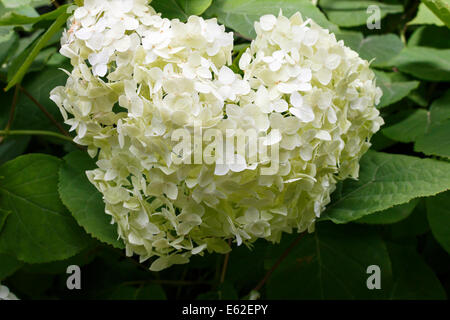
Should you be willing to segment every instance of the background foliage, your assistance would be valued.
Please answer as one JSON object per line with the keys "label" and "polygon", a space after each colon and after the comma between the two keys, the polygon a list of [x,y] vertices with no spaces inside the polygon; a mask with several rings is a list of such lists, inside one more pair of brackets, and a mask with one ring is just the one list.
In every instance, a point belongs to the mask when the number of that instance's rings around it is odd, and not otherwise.
{"label": "background foliage", "polygon": [[[191,263],[172,267],[161,272],[149,272],[148,266],[124,255],[123,245],[104,211],[102,197],[88,181],[83,172],[96,164],[86,153],[73,144],[57,108],[49,99],[50,89],[64,84],[66,76],[59,68],[71,69],[68,61],[58,53],[59,40],[67,18],[67,6],[62,1],[36,0],[0,0],[0,85],[8,91],[0,93],[0,280],[22,299],[245,299],[257,297],[275,299],[445,299],[450,291],[450,190],[450,94],[450,13],[448,0],[387,0],[383,1],[327,0],[314,1],[308,0],[154,0],[151,5],[165,17],[186,20],[190,14],[214,17],[235,33],[235,66],[241,53],[254,36],[253,22],[266,13],[278,14],[280,8],[287,17],[298,11],[334,32],[365,59],[370,60],[384,94],[379,107],[386,124],[373,140],[373,148],[362,159],[359,181],[347,180],[339,184],[314,233],[305,235],[285,235],[279,245],[257,240],[252,248],[236,247],[227,255],[210,254],[193,258]],[[66,287],[66,267],[72,264],[82,266],[82,290],[69,291]],[[379,265],[382,273],[382,290],[367,290],[367,266]],[[371,29],[366,26],[368,5],[377,5],[381,10],[381,29]]]}

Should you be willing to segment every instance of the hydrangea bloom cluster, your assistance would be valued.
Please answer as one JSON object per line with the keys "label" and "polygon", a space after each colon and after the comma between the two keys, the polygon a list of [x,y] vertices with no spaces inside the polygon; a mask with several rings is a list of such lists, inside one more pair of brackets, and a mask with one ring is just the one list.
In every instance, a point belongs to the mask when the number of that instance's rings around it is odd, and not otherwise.
{"label": "hydrangea bloom cluster", "polygon": [[11,292],[10,292],[9,288],[0,284],[0,300],[19,300],[16,295]]}
{"label": "hydrangea bloom cluster", "polygon": [[[374,106],[382,96],[367,63],[326,30],[296,14],[289,19],[283,16],[264,15],[255,25],[257,36],[239,62],[243,76],[231,71],[233,36],[213,19],[206,20],[192,15],[186,23],[163,18],[147,5],[148,0],[85,0],[84,5],[76,10],[70,22],[70,29],[63,35],[61,53],[70,58],[73,66],[65,87],[56,87],[51,94],[51,99],[58,105],[65,120],[77,134],[74,141],[87,147],[91,157],[98,156],[97,169],[87,172],[88,178],[103,195],[106,213],[111,215],[126,246],[127,255],[138,254],[142,262],[152,257],[158,257],[151,265],[151,270],[160,270],[173,264],[186,263],[192,255],[203,254],[204,250],[226,253],[229,249],[226,239],[234,239],[237,244],[250,244],[259,237],[275,242],[279,241],[283,232],[313,230],[314,223],[330,200],[330,194],[338,180],[358,176],[358,161],[370,145],[369,140],[383,122]],[[179,158],[190,158],[195,154],[175,152],[178,141],[173,140],[173,133],[180,128],[198,136],[196,129],[215,129],[234,138],[239,139],[243,131],[250,129],[257,133],[255,138],[264,145],[278,147],[277,172],[269,175],[262,174],[262,169],[271,166],[269,157],[264,153],[255,158],[241,150],[232,151],[231,156],[240,161],[224,164],[218,162],[219,152],[211,152],[212,163],[180,162]]]}

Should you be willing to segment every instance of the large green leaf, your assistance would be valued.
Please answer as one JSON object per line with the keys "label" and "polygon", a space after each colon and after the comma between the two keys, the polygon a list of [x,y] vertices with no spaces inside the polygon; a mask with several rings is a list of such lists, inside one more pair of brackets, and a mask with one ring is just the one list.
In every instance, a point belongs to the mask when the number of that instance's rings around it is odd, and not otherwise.
{"label": "large green leaf", "polygon": [[8,254],[0,253],[0,281],[1,281],[12,274],[20,268],[23,264],[23,263],[19,261],[10,255]]}
{"label": "large green leaf", "polygon": [[31,263],[40,263],[66,259],[81,251],[89,244],[90,239],[76,223],[59,199],[57,190],[58,172],[61,161],[56,157],[40,154],[32,154],[19,157],[0,166],[0,207],[11,212],[7,219],[4,227],[0,234],[0,252],[8,253],[19,260]]}
{"label": "large green leaf", "polygon": [[375,5],[380,9],[380,18],[384,18],[387,14],[396,13],[401,13],[403,9],[402,5],[392,4],[388,4],[376,1],[345,0],[344,1],[340,0],[339,1],[333,0],[320,0],[319,4],[323,10],[324,10],[331,22],[343,27],[349,27],[365,25],[368,19],[372,13],[367,13],[368,6]]}
{"label": "large green leaf", "polygon": [[416,29],[411,35],[408,40],[408,46],[410,47],[414,46],[425,47],[433,47],[439,49],[450,49],[450,29],[445,26],[441,27],[430,25],[426,26],[422,26]]}
{"label": "large green leaf", "polygon": [[[33,73],[27,76],[23,84],[23,86],[40,104],[50,115],[64,126],[63,119],[59,110],[52,100],[50,100],[49,93],[55,86],[65,85],[67,78],[67,74],[56,68],[48,68],[38,73]],[[28,98],[24,93],[21,93],[17,104],[15,117],[12,128],[16,130],[25,130],[29,129],[38,130],[52,130],[57,131],[57,128],[36,105],[33,101]]]}
{"label": "large green leaf", "polygon": [[204,13],[208,16],[216,16],[220,23],[238,32],[242,35],[249,38],[254,38],[256,34],[254,30],[254,22],[259,20],[262,15],[269,14],[278,15],[281,9],[284,15],[288,17],[299,11],[303,16],[310,18],[323,27],[328,29],[333,32],[338,30],[336,26],[329,22],[318,8],[312,4],[310,0],[249,0],[245,1],[237,0],[215,0],[209,9]]}
{"label": "large green leaf", "polygon": [[425,201],[426,198],[421,198],[418,203],[414,209],[411,214],[404,219],[397,223],[391,224],[385,229],[390,239],[395,239],[403,241],[408,240],[413,240],[414,244],[417,236],[422,235],[426,233],[430,230],[429,225],[427,219]]}
{"label": "large green leaf", "polygon": [[406,143],[413,142],[419,137],[423,135],[426,131],[428,126],[429,112],[423,109],[416,109],[405,119],[393,125],[382,130],[383,134],[389,138],[394,140]]}
{"label": "large green leaf", "polygon": [[400,300],[414,300],[437,299],[446,299],[446,294],[439,280],[431,269],[415,251],[413,248],[408,247],[395,244],[388,244],[388,249],[393,268],[394,278],[393,285],[388,297],[389,299]]}
{"label": "large green leaf", "polygon": [[427,155],[436,155],[448,158],[450,158],[450,120],[446,120],[438,125],[430,127],[430,128],[426,134],[418,138],[414,147],[414,150],[417,151],[422,152]]}
{"label": "large green leaf", "polygon": [[58,191],[63,202],[69,209],[79,224],[90,234],[101,241],[119,248],[124,248],[122,241],[118,240],[118,236],[116,226],[110,223],[111,217],[105,213],[105,207],[101,194],[89,181],[86,176],[85,171],[96,168],[95,163],[87,154],[80,151],[76,151],[69,154],[64,158],[64,162],[60,169],[59,176],[59,186]]}
{"label": "large green leaf", "polygon": [[404,48],[397,57],[393,59],[392,64],[397,67],[401,71],[410,74],[418,78],[431,81],[450,81],[450,49],[438,49],[426,47],[413,46]]}
{"label": "large green leaf", "polygon": [[163,17],[171,19],[179,18],[182,21],[186,21],[190,15],[201,15],[211,4],[213,0],[152,0],[151,5],[156,11],[161,13]]}
{"label": "large green leaf", "polygon": [[423,3],[422,2],[419,6],[417,15],[416,16],[413,20],[408,23],[409,25],[420,24],[432,24],[440,26],[444,25],[445,24]]}
{"label": "large green leaf", "polygon": [[28,69],[32,64],[36,57],[39,53],[47,44],[51,39],[60,29],[65,23],[70,14],[65,10],[60,13],[57,18],[49,28],[45,32],[35,45],[23,63],[15,74],[9,82],[5,89],[6,91],[21,81]]}
{"label": "large green leaf", "polygon": [[7,58],[18,38],[17,34],[15,33],[11,27],[0,27],[0,67],[1,67]]}
{"label": "large green leaf", "polygon": [[163,17],[170,19],[174,19],[177,18],[181,20],[182,21],[186,21],[188,17],[188,16],[181,5],[178,1],[179,0],[152,0],[151,5],[157,12],[161,13]]}
{"label": "large green leaf", "polygon": [[393,34],[386,34],[382,35],[377,35],[369,36],[361,40],[357,47],[353,49],[360,54],[361,58],[365,59],[369,61],[373,59],[371,66],[378,67],[387,67],[392,65],[391,60],[397,56],[401,51],[404,47],[403,43],[397,35]]}
{"label": "large green leaf", "polygon": [[[392,272],[387,250],[382,240],[373,232],[367,228],[355,225],[339,226],[328,223],[319,223],[315,232],[304,237],[273,273],[267,285],[267,295],[269,299],[361,299],[380,298],[386,295],[391,281]],[[381,268],[381,290],[369,290],[367,286],[367,280],[369,276],[366,269],[373,264]],[[270,256],[279,257],[282,251],[274,245],[269,253]],[[284,240],[291,240],[292,236]]]}
{"label": "large green leaf", "polygon": [[16,10],[10,11],[0,17],[0,26],[5,26],[12,25],[10,26],[19,25],[33,24],[41,21],[56,20],[60,15],[64,15],[70,5],[64,5],[51,12],[38,16],[31,16],[22,14]]}
{"label": "large green leaf", "polygon": [[450,158],[450,89],[443,96],[433,102],[430,108],[426,131],[425,134],[417,138],[414,148],[415,151],[422,152],[428,155],[435,155]]}
{"label": "large green leaf", "polygon": [[200,15],[208,9],[212,2],[212,0],[176,0],[178,3],[183,9],[183,10],[188,16],[193,15]]}
{"label": "large green leaf", "polygon": [[377,107],[382,108],[392,104],[399,101],[408,95],[412,90],[416,89],[419,85],[419,81],[409,81],[402,79],[398,79],[399,77],[394,73],[387,73],[380,71],[375,71],[377,81],[377,85],[382,89],[383,93],[380,102]]}
{"label": "large green leaf", "polygon": [[370,151],[361,159],[359,180],[348,179],[338,184],[336,191],[332,195],[332,201],[323,214],[323,219],[329,219],[336,223],[344,223],[355,220],[372,213],[387,209],[393,206],[405,203],[415,198],[430,196],[450,189],[450,163],[431,159],[422,159],[415,157]]}
{"label": "large green leaf", "polygon": [[450,253],[450,192],[445,192],[433,197],[428,198],[426,202],[427,208],[427,215],[430,227],[433,234],[436,239],[442,246],[446,251]]}
{"label": "large green leaf", "polygon": [[159,285],[153,284],[149,284],[136,287],[131,285],[120,285],[113,289],[107,294],[105,298],[109,300],[166,300],[166,296],[164,290]]}
{"label": "large green leaf", "polygon": [[410,201],[410,202],[392,207],[383,211],[376,212],[376,213],[364,216],[355,221],[359,223],[372,224],[392,224],[401,221],[406,218],[411,214],[418,203],[419,203],[419,199],[414,199]]}
{"label": "large green leaf", "polygon": [[448,0],[421,0],[434,14],[450,28],[450,1]]}

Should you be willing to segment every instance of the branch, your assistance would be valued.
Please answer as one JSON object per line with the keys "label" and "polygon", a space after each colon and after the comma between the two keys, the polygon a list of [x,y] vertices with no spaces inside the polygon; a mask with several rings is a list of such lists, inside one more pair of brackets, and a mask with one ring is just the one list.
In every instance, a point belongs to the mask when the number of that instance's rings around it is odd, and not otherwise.
{"label": "branch", "polygon": [[295,239],[283,253],[280,257],[271,268],[265,275],[261,281],[257,284],[253,290],[254,291],[258,291],[261,289],[272,274],[281,263],[289,254],[306,234],[306,232],[303,232]]}
{"label": "branch", "polygon": [[35,135],[50,136],[64,140],[68,141],[73,142],[72,138],[63,135],[55,132],[50,131],[38,130],[0,130],[0,136],[19,135]]}
{"label": "branch", "polygon": [[[223,265],[220,279],[220,283],[222,283],[224,282],[227,269],[229,258],[230,252],[232,251],[228,251],[225,256]],[[228,245],[231,246],[231,239],[232,238],[228,239]]]}
{"label": "branch", "polygon": [[[15,88],[14,94],[10,111],[9,118],[7,124],[5,128],[5,131],[9,131],[10,128],[14,119],[15,111],[18,99],[19,91],[19,84],[17,84]],[[3,142],[4,138],[5,137],[0,137],[0,143]]]}
{"label": "branch", "polygon": [[46,116],[58,129],[62,134],[68,137],[70,137],[70,135],[58,121],[47,111],[45,107],[34,98],[25,88],[20,85],[18,85],[21,91],[38,107]]}

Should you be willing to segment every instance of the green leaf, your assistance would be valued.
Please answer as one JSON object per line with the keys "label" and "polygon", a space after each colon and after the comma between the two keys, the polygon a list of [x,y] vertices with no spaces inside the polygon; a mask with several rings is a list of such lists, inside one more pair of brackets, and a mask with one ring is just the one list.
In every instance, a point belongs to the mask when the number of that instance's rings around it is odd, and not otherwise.
{"label": "green leaf", "polygon": [[186,21],[188,17],[188,16],[179,2],[181,2],[182,1],[174,0],[152,0],[151,5],[157,12],[161,13],[163,18],[164,17],[170,19],[174,19],[178,18],[181,21]]}
{"label": "green leaf", "polygon": [[384,135],[391,139],[405,143],[414,142],[419,137],[425,134],[428,125],[429,113],[427,110],[421,109],[416,109],[405,119],[389,127],[383,129],[382,131]]}
{"label": "green leaf", "polygon": [[[67,126],[63,123],[63,119],[59,110],[52,100],[49,99],[49,92],[57,86],[65,85],[67,79],[67,75],[59,69],[53,67],[49,67],[40,72],[29,74],[24,80],[22,85],[40,104],[50,114],[63,126]],[[32,100],[23,93],[21,93],[17,105],[15,118],[12,127],[15,130],[50,130],[57,131],[57,128],[36,105]]]}
{"label": "green leaf", "polygon": [[373,59],[371,66],[376,67],[387,67],[392,66],[392,59],[396,57],[400,53],[404,47],[403,43],[397,35],[393,34],[386,34],[382,35],[377,35],[369,36],[361,40],[357,47],[353,49],[360,54],[361,58],[365,59],[369,61]]}
{"label": "green leaf", "polygon": [[377,80],[376,84],[380,87],[383,92],[380,102],[377,107],[382,108],[390,105],[394,103],[399,101],[408,95],[410,92],[418,87],[420,83],[419,81],[412,81],[398,80],[395,73],[387,73],[380,71],[374,70]]}
{"label": "green leaf", "polygon": [[439,26],[445,25],[444,24],[424,3],[421,3],[418,8],[418,12],[416,16],[412,21],[408,22],[409,25],[422,24],[433,24]]}
{"label": "green leaf", "polygon": [[[383,297],[390,285],[392,273],[387,249],[379,236],[366,227],[354,225],[339,226],[328,223],[319,223],[314,233],[305,236],[273,273],[267,284],[267,295],[269,299],[367,299]],[[378,265],[381,270],[381,290],[368,290],[367,285],[367,268],[372,265]],[[279,257],[282,251],[276,246],[272,246],[269,256]],[[292,241],[292,236],[286,239]]]}
{"label": "green leaf", "polygon": [[445,26],[441,27],[430,25],[426,26],[422,26],[416,29],[408,39],[408,46],[410,47],[414,46],[431,47],[438,49],[450,49],[450,29]]}
{"label": "green leaf", "polygon": [[0,253],[0,262],[1,260],[0,267],[0,281],[1,281],[11,275],[20,268],[23,264],[23,263],[17,260],[13,257],[10,255],[2,253]]}
{"label": "green leaf", "polygon": [[364,39],[364,35],[362,33],[353,31],[343,31],[341,30],[340,32],[336,33],[335,34],[337,40],[343,40],[345,45],[356,51],[359,46],[363,40]]}
{"label": "green leaf", "polygon": [[228,282],[222,282],[217,289],[203,293],[202,293],[195,298],[198,300],[238,300],[238,295],[236,291],[236,290],[232,284]]}
{"label": "green leaf", "polygon": [[30,140],[30,136],[7,136],[0,145],[0,165],[6,162],[15,158],[23,153],[26,149],[28,145]]}
{"label": "green leaf", "polygon": [[177,18],[182,21],[186,21],[190,15],[200,15],[206,11],[211,4],[213,0],[152,0],[151,5],[157,12],[162,14],[163,17],[170,19],[175,19]]}
{"label": "green leaf", "polygon": [[89,246],[81,252],[76,255],[65,260],[56,261],[47,263],[31,264],[27,264],[23,266],[23,271],[28,273],[39,274],[52,274],[57,275],[66,274],[67,267],[71,265],[76,265],[80,267],[87,265],[93,261],[96,256],[95,254],[98,247],[93,247],[98,244],[93,242],[93,245]]}
{"label": "green leaf", "polygon": [[67,19],[70,15],[64,10],[58,17],[55,21],[50,27],[42,36],[37,42],[31,51],[27,58],[11,80],[5,89],[6,92],[8,90],[16,84],[20,82],[38,54],[47,44],[53,36],[54,34],[58,32],[61,27],[65,24]]}
{"label": "green leaf", "polygon": [[166,300],[166,296],[164,290],[159,285],[153,284],[146,285],[142,285],[137,287],[130,285],[121,285],[115,288],[105,297],[109,300]]}
{"label": "green leaf", "polygon": [[433,102],[430,108],[428,125],[425,134],[419,137],[416,141],[414,148],[415,151],[422,152],[427,155],[435,155],[450,158],[450,142],[448,137],[450,136],[450,89],[441,97]]}
{"label": "green leaf", "polygon": [[426,200],[427,211],[427,215],[430,227],[433,234],[436,239],[442,246],[446,251],[450,253],[450,192],[446,192],[438,195],[434,197],[431,197]]}
{"label": "green leaf", "polygon": [[418,78],[431,81],[450,81],[450,49],[437,49],[426,47],[413,46],[404,48],[396,58],[392,62],[399,70],[405,73],[410,74]]}
{"label": "green leaf", "polygon": [[426,233],[430,230],[426,216],[426,212],[425,199],[420,199],[419,202],[413,210],[413,212],[406,218],[397,223],[389,225],[386,229],[388,234],[391,239],[404,241],[405,239],[410,240],[416,241],[416,236],[422,235]]}
{"label": "green leaf", "polygon": [[375,1],[345,0],[344,1],[328,0],[320,0],[319,5],[325,12],[331,22],[343,27],[351,27],[365,25],[368,19],[372,14],[371,12],[367,13],[368,6],[375,5],[380,9],[380,18],[384,18],[387,14],[400,13],[403,11],[403,6],[395,4],[388,4]]}
{"label": "green leaf", "polygon": [[188,16],[193,15],[200,15],[206,11],[211,4],[213,0],[176,0],[179,5],[183,8],[183,10]]}
{"label": "green leaf", "polygon": [[448,0],[421,0],[436,16],[450,28],[450,1]]}
{"label": "green leaf", "polygon": [[388,299],[399,300],[414,300],[437,299],[445,299],[446,295],[441,283],[432,270],[412,248],[395,244],[388,244],[388,249],[393,268],[394,278],[392,288]]}
{"label": "green leaf", "polygon": [[438,125],[430,127],[430,128],[426,134],[418,138],[415,144],[414,149],[415,151],[422,152],[427,155],[435,155],[450,158],[450,120],[447,120]]}
{"label": "green leaf", "polygon": [[332,201],[323,214],[323,219],[329,219],[336,223],[344,223],[358,219],[366,215],[387,209],[396,205],[406,203],[415,198],[430,196],[450,189],[450,163],[431,159],[422,159],[415,157],[369,151],[361,159],[360,166],[359,181],[348,179],[338,184],[336,191],[332,195]]}
{"label": "green leaf", "polygon": [[359,223],[372,224],[392,224],[401,221],[409,216],[413,211],[419,202],[419,199],[414,199],[409,202],[405,204],[395,206],[391,208],[365,216],[355,221],[355,222]]}
{"label": "green leaf", "polygon": [[79,151],[75,151],[64,157],[64,162],[59,171],[59,194],[63,202],[69,209],[79,225],[83,227],[87,233],[101,241],[111,245],[117,248],[124,248],[122,241],[118,240],[118,235],[116,226],[110,223],[111,217],[105,213],[105,206],[100,192],[91,184],[86,176],[85,171],[96,168],[95,163],[86,153]]}
{"label": "green leaf", "polygon": [[18,40],[18,35],[14,32],[12,28],[8,27],[0,27],[0,67],[1,67],[7,58],[17,40]]}
{"label": "green leaf", "polygon": [[2,230],[3,226],[4,226],[6,221],[8,217],[11,213],[12,212],[8,210],[0,209],[0,233]]}
{"label": "green leaf", "polygon": [[41,263],[66,259],[76,254],[86,247],[90,240],[80,227],[76,223],[59,199],[57,191],[58,171],[61,161],[56,157],[40,154],[30,154],[19,157],[0,166],[0,207],[11,212],[3,229],[0,234],[0,252],[8,253],[19,260],[30,263]]}
{"label": "green leaf", "polygon": [[43,21],[47,21],[56,20],[60,17],[66,15],[66,20],[68,16],[66,13],[69,5],[64,5],[51,12],[38,16],[32,16],[26,15],[19,13],[15,10],[14,11],[10,11],[0,17],[0,26],[11,26],[33,24]]}
{"label": "green leaf", "polygon": [[2,0],[0,1],[4,6],[8,8],[16,8],[24,6],[29,6],[36,7],[40,6],[49,5],[51,4],[51,0]]}
{"label": "green leaf", "polygon": [[289,17],[299,11],[303,17],[310,18],[323,27],[328,29],[333,32],[339,29],[327,20],[321,11],[308,0],[249,0],[245,1],[237,0],[215,0],[209,9],[204,13],[209,17],[216,16],[219,22],[248,38],[254,38],[256,35],[254,28],[254,22],[259,20],[262,15],[269,14],[278,15],[281,9],[285,16]]}

